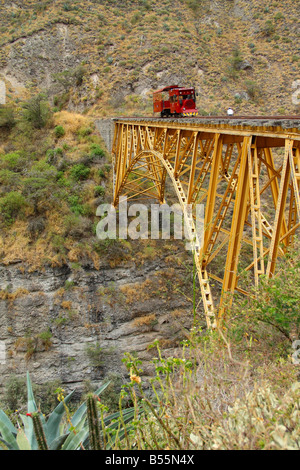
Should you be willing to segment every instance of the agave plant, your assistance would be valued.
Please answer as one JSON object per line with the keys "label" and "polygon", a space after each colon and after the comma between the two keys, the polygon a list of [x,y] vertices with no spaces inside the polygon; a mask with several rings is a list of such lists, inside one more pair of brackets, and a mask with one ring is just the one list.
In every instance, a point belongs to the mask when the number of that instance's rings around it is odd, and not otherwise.
{"label": "agave plant", "polygon": [[[70,450],[96,448],[101,450],[101,441],[105,440],[105,449],[109,449],[113,446],[116,439],[115,432],[119,439],[123,438],[125,434],[124,426],[132,420],[134,416],[134,409],[129,409],[104,417],[100,424],[97,412],[95,397],[98,397],[106,388],[110,382],[107,383],[102,386],[80,406],[72,416],[71,420],[66,429],[62,429],[62,419],[67,409],[67,406],[73,396],[74,390],[69,394],[59,403],[46,420],[43,414],[38,409],[34,397],[29,373],[27,373],[27,392],[28,398],[27,409],[28,411],[26,415],[20,415],[23,425],[18,429],[15,427],[3,410],[0,410],[0,440],[8,450]],[[106,438],[102,439],[105,434]],[[125,430],[129,432],[129,428]]]}

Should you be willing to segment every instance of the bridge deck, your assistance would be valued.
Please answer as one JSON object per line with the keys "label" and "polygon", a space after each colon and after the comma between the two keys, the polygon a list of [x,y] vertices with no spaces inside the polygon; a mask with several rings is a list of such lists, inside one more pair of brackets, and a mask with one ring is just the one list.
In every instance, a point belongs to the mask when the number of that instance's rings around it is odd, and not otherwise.
{"label": "bridge deck", "polygon": [[182,128],[194,130],[196,128],[200,130],[209,130],[212,132],[237,133],[240,135],[265,135],[274,136],[282,138],[293,138],[300,141],[300,116],[229,116],[206,116],[204,117],[176,118],[144,117],[121,117],[112,119],[115,123],[120,122],[124,122],[128,123],[153,125],[159,127],[165,127]]}

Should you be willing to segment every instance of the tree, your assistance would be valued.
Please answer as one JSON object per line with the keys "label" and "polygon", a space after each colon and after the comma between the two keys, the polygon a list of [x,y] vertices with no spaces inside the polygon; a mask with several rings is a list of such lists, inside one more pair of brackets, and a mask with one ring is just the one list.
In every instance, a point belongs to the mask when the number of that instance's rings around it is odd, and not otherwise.
{"label": "tree", "polygon": [[86,75],[86,70],[84,66],[81,65],[71,70],[65,70],[62,72],[53,75],[54,79],[62,85],[65,90],[65,91],[69,91],[71,87],[78,86],[82,85],[84,77],[85,73]]}
{"label": "tree", "polygon": [[50,204],[55,201],[56,178],[57,172],[56,168],[44,162],[39,162],[34,165],[29,173],[27,178],[24,179],[23,184],[23,195],[26,196],[28,202],[33,205],[35,215],[37,215],[48,208]]}
{"label": "tree", "polygon": [[253,296],[248,298],[244,302],[238,300],[234,303],[228,325],[228,329],[233,335],[237,332],[239,337],[252,336],[258,338],[266,335],[270,339],[280,337],[284,339],[288,345],[299,338],[300,330],[300,317],[299,313],[300,297],[300,260],[299,241],[295,241],[294,247],[282,260],[278,261],[276,275],[270,279],[261,275],[259,288],[252,292]]}
{"label": "tree", "polygon": [[9,130],[13,128],[15,124],[15,116],[14,109],[10,107],[6,106],[0,106],[0,128],[5,128]]}
{"label": "tree", "polygon": [[23,116],[26,121],[31,123],[35,128],[40,129],[46,126],[51,116],[51,112],[50,107],[44,94],[38,94],[30,99],[30,100],[23,105]]}
{"label": "tree", "polygon": [[15,218],[26,205],[26,201],[22,194],[16,191],[13,191],[6,194],[5,196],[0,198],[0,214],[5,220],[9,224],[13,222]]}

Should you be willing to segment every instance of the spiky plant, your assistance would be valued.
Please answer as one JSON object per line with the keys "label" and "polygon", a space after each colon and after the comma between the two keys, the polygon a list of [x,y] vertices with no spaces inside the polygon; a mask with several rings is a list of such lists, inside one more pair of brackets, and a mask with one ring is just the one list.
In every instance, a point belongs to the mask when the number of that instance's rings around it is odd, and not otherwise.
{"label": "spiky plant", "polygon": [[[37,407],[34,397],[29,373],[27,373],[27,390],[28,398],[27,409],[28,411],[26,415],[20,415],[23,424],[18,431],[4,411],[0,409],[0,439],[5,449],[12,450],[76,450],[80,448],[89,450],[91,448],[100,448],[101,435],[104,431],[110,438],[110,442],[106,445],[106,449],[111,448],[115,443],[116,438],[112,435],[117,431],[118,439],[121,439],[124,434],[123,427],[133,419],[134,415],[134,409],[129,409],[122,411],[122,420],[120,420],[120,412],[114,413],[103,418],[102,423],[102,430],[100,433],[100,425],[97,412],[95,397],[98,397],[106,388],[109,384],[109,382],[100,387],[93,395],[94,398],[88,398],[86,402],[82,403],[69,420],[67,429],[62,430],[61,426],[61,422],[64,415],[68,410],[67,406],[73,396],[74,390],[60,401],[60,402],[50,415],[47,420]],[[87,404],[89,409],[87,417]]]}

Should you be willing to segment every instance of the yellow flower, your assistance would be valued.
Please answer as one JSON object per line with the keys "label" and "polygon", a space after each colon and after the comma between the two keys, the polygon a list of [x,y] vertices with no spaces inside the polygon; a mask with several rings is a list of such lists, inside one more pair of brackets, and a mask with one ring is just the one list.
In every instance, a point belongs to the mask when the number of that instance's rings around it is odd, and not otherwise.
{"label": "yellow flower", "polygon": [[139,383],[141,382],[141,378],[138,376],[134,374],[133,374],[131,375],[130,376],[130,380],[133,382]]}

